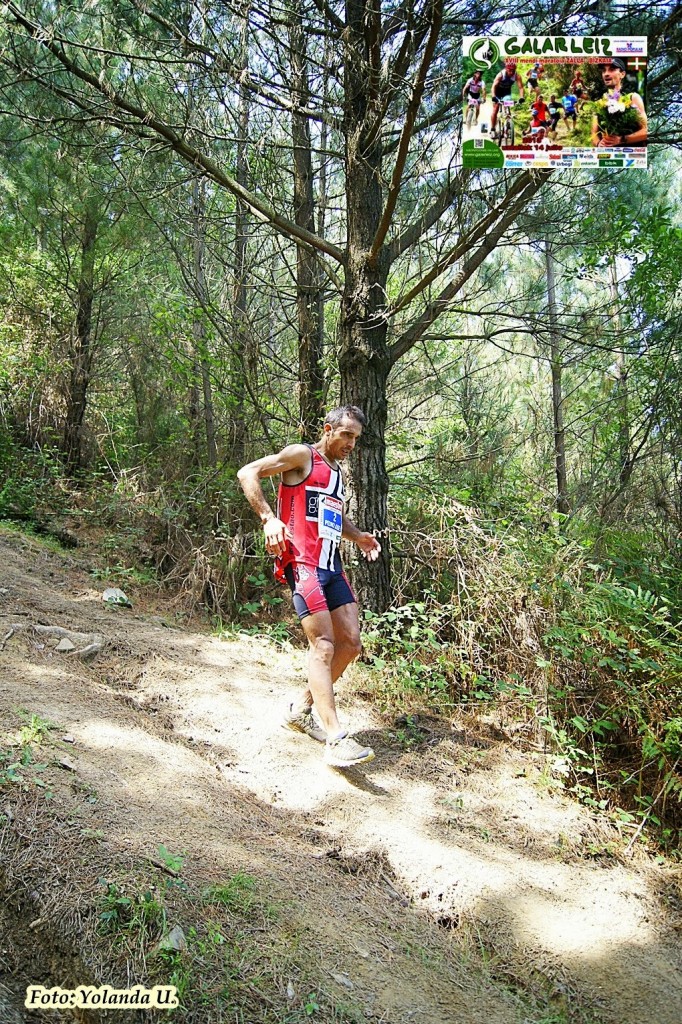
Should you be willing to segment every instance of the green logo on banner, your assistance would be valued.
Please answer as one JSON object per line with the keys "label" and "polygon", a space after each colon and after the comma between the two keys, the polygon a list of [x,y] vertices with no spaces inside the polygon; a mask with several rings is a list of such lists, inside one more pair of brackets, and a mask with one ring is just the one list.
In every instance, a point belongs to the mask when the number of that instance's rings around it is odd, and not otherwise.
{"label": "green logo on banner", "polygon": [[499,48],[493,40],[488,38],[481,38],[474,41],[471,45],[469,52],[469,57],[475,67],[480,70],[485,70],[490,68],[499,60],[500,56]]}
{"label": "green logo on banner", "polygon": [[490,140],[477,139],[464,141],[462,149],[463,167],[479,169],[503,168],[505,163],[504,154],[500,147]]}

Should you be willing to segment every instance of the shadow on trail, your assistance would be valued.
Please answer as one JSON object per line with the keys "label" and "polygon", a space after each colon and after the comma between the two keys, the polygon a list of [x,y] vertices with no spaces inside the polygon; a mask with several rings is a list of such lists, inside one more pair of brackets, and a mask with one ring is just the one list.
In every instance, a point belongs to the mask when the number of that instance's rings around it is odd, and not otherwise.
{"label": "shadow on trail", "polygon": [[361,767],[355,766],[344,768],[333,766],[327,766],[334,774],[342,778],[350,784],[353,788],[381,797],[390,797],[390,791],[374,783],[369,775],[364,773],[371,770],[372,762]]}

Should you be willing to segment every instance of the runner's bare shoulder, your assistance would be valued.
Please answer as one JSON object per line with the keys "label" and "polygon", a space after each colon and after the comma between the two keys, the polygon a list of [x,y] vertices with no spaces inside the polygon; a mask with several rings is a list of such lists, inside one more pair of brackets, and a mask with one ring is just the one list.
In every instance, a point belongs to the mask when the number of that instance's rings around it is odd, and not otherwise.
{"label": "runner's bare shoulder", "polygon": [[287,446],[273,458],[278,460],[280,468],[275,471],[281,473],[283,484],[294,485],[300,483],[309,475],[312,468],[312,458],[310,446],[300,443],[296,443]]}
{"label": "runner's bare shoulder", "polygon": [[[246,471],[262,479],[281,474],[287,483],[296,483],[309,474],[311,465],[311,456],[309,447],[303,444],[290,444],[277,453],[266,456],[251,463],[240,472]],[[289,475],[293,479],[286,479]],[[300,479],[294,479],[297,475]]]}

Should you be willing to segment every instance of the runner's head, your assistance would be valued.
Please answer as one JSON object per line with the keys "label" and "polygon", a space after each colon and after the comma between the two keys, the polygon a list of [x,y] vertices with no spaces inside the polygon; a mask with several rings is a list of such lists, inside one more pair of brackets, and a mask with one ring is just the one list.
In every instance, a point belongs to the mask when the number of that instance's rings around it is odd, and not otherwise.
{"label": "runner's head", "polygon": [[337,428],[345,417],[349,417],[362,427],[366,426],[367,422],[366,416],[359,407],[351,405],[345,405],[347,406],[337,407],[329,411],[326,416],[324,422],[324,427],[328,424],[333,428]]}
{"label": "runner's head", "polygon": [[323,429],[323,438],[325,442],[325,452],[329,458],[341,461],[351,454],[367,420],[362,410],[355,406],[349,405],[330,410],[325,418]]}
{"label": "runner's head", "polygon": [[620,89],[627,72],[625,62],[620,58],[612,58],[610,61],[601,65],[602,76],[604,84],[608,89]]}

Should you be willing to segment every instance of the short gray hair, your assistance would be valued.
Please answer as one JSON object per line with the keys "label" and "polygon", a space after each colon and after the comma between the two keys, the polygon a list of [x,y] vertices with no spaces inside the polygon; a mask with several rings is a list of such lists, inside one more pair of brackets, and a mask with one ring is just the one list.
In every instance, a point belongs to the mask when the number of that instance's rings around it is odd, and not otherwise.
{"label": "short gray hair", "polygon": [[346,416],[353,419],[364,428],[367,424],[367,420],[365,414],[359,407],[352,405],[348,405],[335,408],[329,411],[325,417],[324,424],[330,424],[333,428],[337,428]]}

